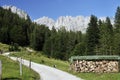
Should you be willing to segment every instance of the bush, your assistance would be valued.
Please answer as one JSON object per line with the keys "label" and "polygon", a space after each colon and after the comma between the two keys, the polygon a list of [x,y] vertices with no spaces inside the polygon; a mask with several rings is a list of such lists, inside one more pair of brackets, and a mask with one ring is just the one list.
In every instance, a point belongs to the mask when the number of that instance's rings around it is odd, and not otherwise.
{"label": "bush", "polygon": [[19,46],[17,43],[11,43],[11,45],[9,47],[9,51],[20,51]]}

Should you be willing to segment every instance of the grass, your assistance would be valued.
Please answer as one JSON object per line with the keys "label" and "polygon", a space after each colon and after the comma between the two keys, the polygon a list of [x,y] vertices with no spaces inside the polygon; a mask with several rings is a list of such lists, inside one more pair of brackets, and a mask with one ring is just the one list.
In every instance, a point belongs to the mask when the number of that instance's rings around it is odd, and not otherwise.
{"label": "grass", "polygon": [[33,61],[38,63],[47,65],[53,67],[53,65],[56,65],[56,69],[57,68],[64,71],[68,72],[81,78],[87,80],[120,80],[120,73],[79,73],[72,71],[71,72],[69,68],[70,64],[70,63],[66,61],[56,60],[58,59],[49,58],[44,55],[43,55],[39,52],[30,53],[26,51],[24,51],[22,52],[13,53],[10,55],[15,56],[16,56],[24,58],[30,60],[31,59]]}
{"label": "grass", "polygon": [[[38,63],[47,65],[53,67],[53,65],[56,65],[57,68],[65,71],[67,67],[68,68],[69,67],[69,63],[67,61],[63,61],[51,58],[49,58],[44,55],[43,55],[39,52],[30,53],[26,51],[22,51],[24,52],[20,52],[12,53],[11,56],[21,57],[27,59],[28,60],[32,59],[31,60]],[[64,65],[64,66],[63,67],[63,65]]]}
{"label": "grass", "polygon": [[[69,67],[70,63],[66,61],[56,60],[58,59],[49,58],[44,55],[43,55],[39,52],[30,53],[28,52],[23,48],[20,49],[23,51],[19,52],[10,54],[13,56],[21,57],[26,59],[28,60],[32,59],[31,60],[38,63],[47,65],[53,67],[53,65],[56,65],[56,69],[57,68],[64,71],[68,72],[77,76],[86,80],[120,80],[120,73],[79,73],[72,71],[69,70]],[[9,78],[16,78],[21,79],[21,77],[19,75],[19,64],[4,57],[0,56],[0,60],[3,60],[3,72],[4,72],[2,76],[4,78],[2,79]],[[35,80],[32,78],[39,77],[35,75],[39,75],[33,71],[34,72],[30,72],[29,69],[28,69],[24,67],[23,72],[24,70],[22,78],[24,80]],[[9,47],[8,45],[0,43],[0,49],[6,51],[8,51]],[[27,74],[30,73],[32,74]],[[12,75],[11,73],[12,71]]]}
{"label": "grass", "polygon": [[9,45],[8,45],[1,43],[0,44],[0,50],[2,50],[6,52],[9,51]]}
{"label": "grass", "polygon": [[86,80],[120,80],[120,73],[73,73],[73,74]]}
{"label": "grass", "polygon": [[39,75],[35,72],[32,70],[31,70],[28,68],[24,66],[22,67],[23,71],[22,69],[23,73],[21,77],[19,71],[19,63],[11,60],[11,59],[8,58],[4,56],[0,55],[0,59],[2,62],[2,80],[39,80]]}

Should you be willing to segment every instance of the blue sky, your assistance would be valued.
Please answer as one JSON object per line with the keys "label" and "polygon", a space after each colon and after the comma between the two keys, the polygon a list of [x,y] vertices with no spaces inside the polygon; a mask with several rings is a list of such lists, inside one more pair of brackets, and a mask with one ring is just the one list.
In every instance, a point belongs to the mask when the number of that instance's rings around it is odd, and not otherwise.
{"label": "blue sky", "polygon": [[56,19],[60,16],[79,16],[77,15],[90,16],[92,14],[98,16],[96,17],[101,17],[106,16],[113,17],[115,14],[117,6],[120,6],[120,0],[0,0],[0,6],[7,5],[12,5],[16,6],[21,9],[28,13],[32,20],[45,16],[47,16],[51,18]]}

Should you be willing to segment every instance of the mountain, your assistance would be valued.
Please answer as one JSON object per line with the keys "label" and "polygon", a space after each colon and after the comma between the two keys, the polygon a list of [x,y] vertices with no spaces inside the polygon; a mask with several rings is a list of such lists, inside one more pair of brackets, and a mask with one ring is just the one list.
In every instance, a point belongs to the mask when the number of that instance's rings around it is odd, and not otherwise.
{"label": "mountain", "polygon": [[51,18],[45,17],[40,18],[36,20],[33,21],[36,22],[38,24],[43,24],[47,26],[49,26],[50,30],[51,29],[53,25],[56,29],[59,29],[64,26],[66,29],[67,30],[79,31],[79,30],[83,32],[85,32],[87,27],[89,26],[87,24],[89,23],[90,17],[78,16],[74,17],[70,16],[60,16],[56,21]]}
{"label": "mountain", "polygon": [[16,6],[5,5],[1,7],[4,7],[2,8],[9,10],[10,8],[11,12],[15,13],[19,15],[19,17],[26,19],[28,19],[28,14],[24,11],[16,7]]}
{"label": "mountain", "polygon": [[38,24],[43,24],[47,26],[51,29],[52,29],[52,26],[55,26],[55,21],[51,18],[45,17],[44,15],[44,17],[34,20],[34,22],[36,22]]}
{"label": "mountain", "polygon": [[[83,16],[78,16],[74,17],[70,16],[60,16],[57,20],[51,19],[53,18],[45,17],[46,16],[43,17],[35,20],[32,22],[36,22],[38,24],[43,24],[49,27],[49,29],[52,29],[53,25],[56,29],[59,29],[64,26],[66,30],[70,31],[68,30],[77,31],[82,31],[84,33],[86,30],[88,26],[88,24],[90,20],[90,16],[85,17]],[[15,6],[8,6],[6,5],[2,7],[5,9],[9,9],[14,13],[18,14],[19,16],[20,17],[26,19],[28,19],[29,18],[27,13],[24,11],[20,9]],[[105,17],[101,17],[98,19],[104,20],[107,18]],[[114,19],[112,17],[111,19],[112,25],[114,23]]]}
{"label": "mountain", "polygon": [[[74,17],[70,16],[60,16],[56,21],[51,18],[45,17],[44,15],[44,17],[34,20],[34,22],[36,22],[38,24],[43,24],[47,26],[48,26],[51,30],[53,25],[56,29],[59,29],[64,26],[66,29],[67,30],[78,31],[82,31],[84,34],[88,26],[88,24],[90,20],[90,16],[86,17],[82,16],[78,16]],[[103,21],[107,18],[105,17],[100,17],[99,19],[103,20]],[[111,23],[113,24],[114,23],[114,19],[112,17],[111,19]]]}
{"label": "mountain", "polygon": [[67,16],[62,16],[60,17],[56,20],[55,27],[60,28],[58,27],[65,26],[66,29],[68,30],[79,31],[79,30],[83,32],[85,32],[85,31],[88,26],[87,25],[89,22],[90,17],[76,16],[77,17]]}

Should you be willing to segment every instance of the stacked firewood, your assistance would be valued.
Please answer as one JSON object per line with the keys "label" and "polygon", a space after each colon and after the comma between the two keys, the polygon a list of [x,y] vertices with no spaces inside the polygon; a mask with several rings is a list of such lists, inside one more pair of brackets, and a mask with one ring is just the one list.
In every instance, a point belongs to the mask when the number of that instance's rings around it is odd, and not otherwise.
{"label": "stacked firewood", "polygon": [[104,60],[100,61],[86,61],[84,60],[78,61],[79,60],[75,61],[71,64],[71,69],[77,72],[119,72],[119,62],[117,61],[108,61]]}

